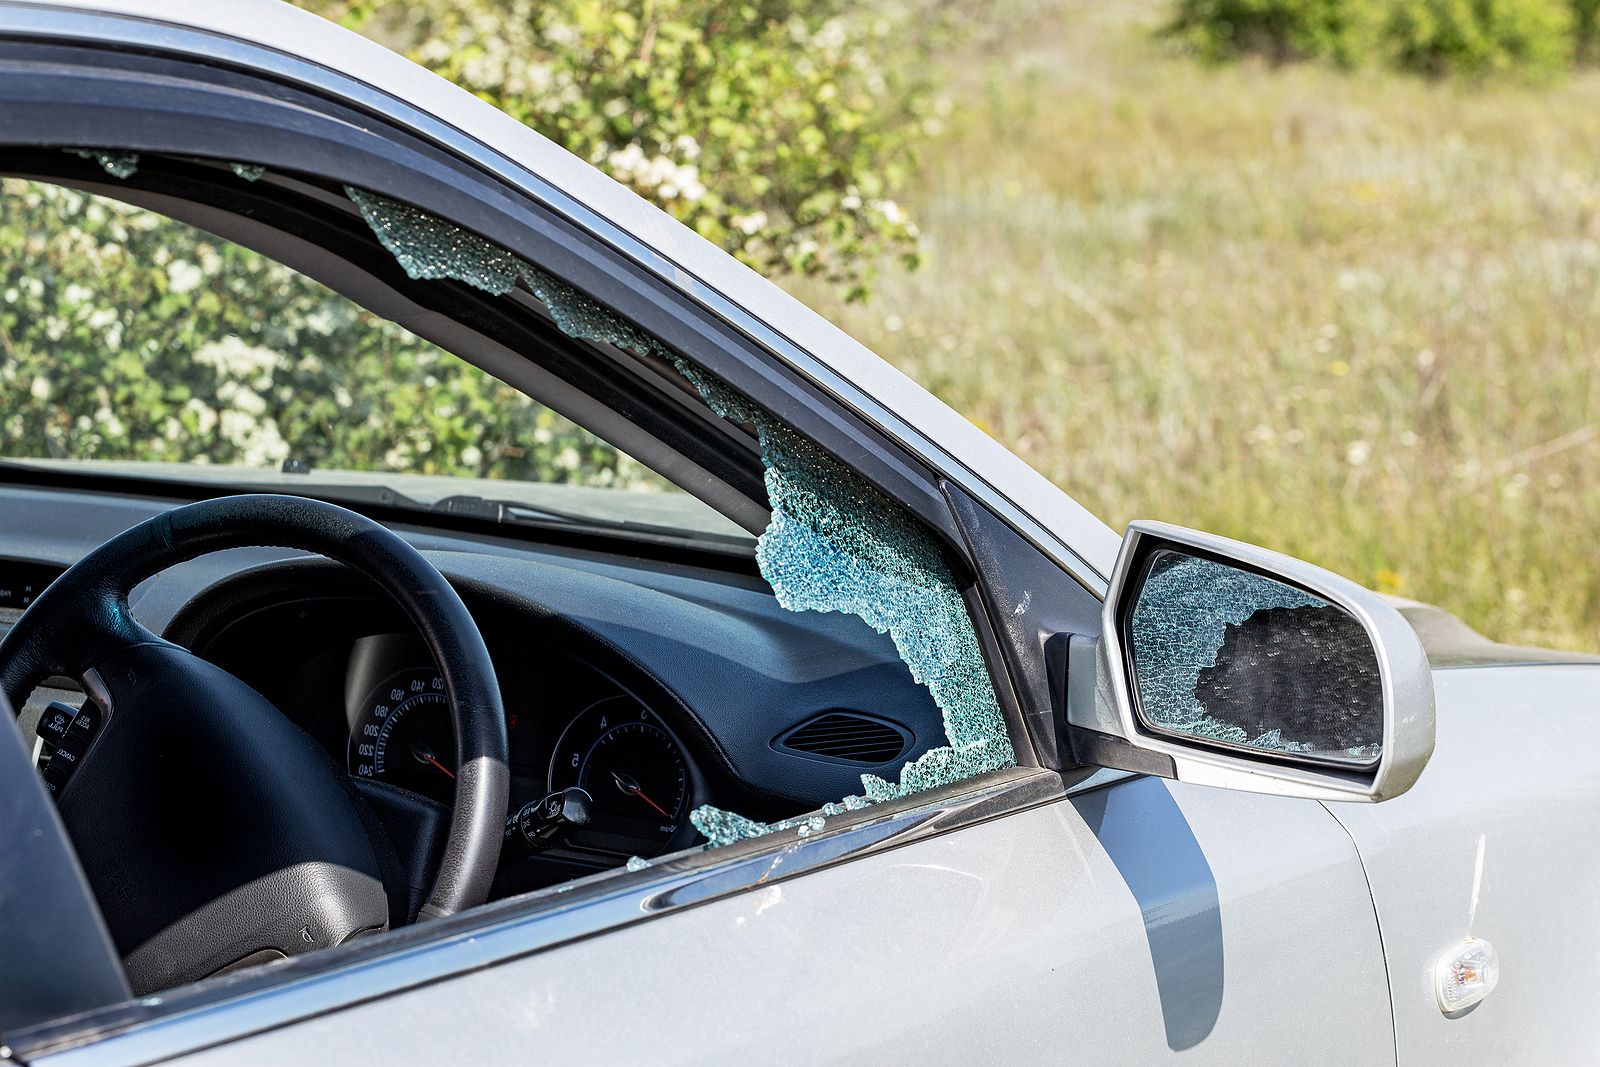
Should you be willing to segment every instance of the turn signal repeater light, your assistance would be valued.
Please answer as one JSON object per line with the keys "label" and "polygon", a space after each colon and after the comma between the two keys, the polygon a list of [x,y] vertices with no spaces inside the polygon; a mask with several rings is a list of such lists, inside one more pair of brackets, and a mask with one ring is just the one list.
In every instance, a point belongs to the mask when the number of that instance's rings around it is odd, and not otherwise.
{"label": "turn signal repeater light", "polygon": [[1435,991],[1439,1008],[1445,1015],[1455,1015],[1481,1002],[1495,989],[1499,979],[1499,966],[1496,952],[1488,941],[1476,938],[1467,938],[1445,951],[1435,963]]}

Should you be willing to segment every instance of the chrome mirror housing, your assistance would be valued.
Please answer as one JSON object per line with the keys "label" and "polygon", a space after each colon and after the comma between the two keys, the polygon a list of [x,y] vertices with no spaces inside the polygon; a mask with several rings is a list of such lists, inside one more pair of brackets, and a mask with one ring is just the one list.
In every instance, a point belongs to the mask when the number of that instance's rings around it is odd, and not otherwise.
{"label": "chrome mirror housing", "polygon": [[1168,524],[1142,521],[1131,523],[1120,550],[1103,610],[1101,638],[1073,643],[1069,659],[1068,722],[1076,751],[1093,753],[1098,762],[1209,785],[1323,800],[1383,800],[1406,791],[1420,775],[1434,745],[1434,697],[1430,668],[1418,637],[1400,613],[1378,595],[1332,573],[1275,552]]}

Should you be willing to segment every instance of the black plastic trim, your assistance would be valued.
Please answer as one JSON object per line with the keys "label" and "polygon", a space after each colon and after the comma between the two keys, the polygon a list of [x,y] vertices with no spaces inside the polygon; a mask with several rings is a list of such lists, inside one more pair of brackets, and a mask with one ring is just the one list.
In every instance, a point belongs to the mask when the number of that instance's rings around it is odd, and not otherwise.
{"label": "black plastic trim", "polygon": [[[847,708],[832,708],[820,712],[780,733],[772,742],[775,748],[805,758],[852,765],[881,767],[900,763],[915,742],[913,734],[902,725],[877,716]],[[832,718],[846,718],[879,727],[898,738],[899,748],[883,759],[864,759],[835,755],[799,746],[795,742],[796,734],[817,728],[818,724]]]}
{"label": "black plastic trim", "polygon": [[59,816],[36,771],[10,704],[0,691],[0,853],[0,957],[0,1036],[62,1016],[73,1015],[131,999],[120,959]]}
{"label": "black plastic trim", "polygon": [[[1065,724],[1065,635],[1099,633],[1101,602],[1075,579],[957,485],[943,480],[940,485],[976,567],[974,610],[988,624],[978,629],[994,675],[1004,669],[1010,683],[1002,690],[997,677],[997,688],[1015,711],[1012,741],[1022,764],[1029,754],[1038,765],[1061,771],[1069,766],[1070,747],[1062,741],[1061,724]],[[1056,663],[1049,650],[1058,639],[1062,642],[1061,663]],[[1056,679],[1064,686],[1057,692]]]}

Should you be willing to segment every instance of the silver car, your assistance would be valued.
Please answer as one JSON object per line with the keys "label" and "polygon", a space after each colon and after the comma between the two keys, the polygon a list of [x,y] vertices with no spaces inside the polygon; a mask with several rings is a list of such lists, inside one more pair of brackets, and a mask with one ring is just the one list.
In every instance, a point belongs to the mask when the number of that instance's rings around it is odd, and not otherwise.
{"label": "silver car", "polygon": [[1153,521],[1116,533],[916,384],[689,230],[504,114],[377,45],[271,0],[0,0],[0,693],[20,727],[0,732],[0,1060],[32,1064],[708,1062],[1573,1063],[1597,1059],[1600,761],[1588,732],[1600,686],[1594,658],[1494,644],[1434,607],[1394,601],[1278,553]]}

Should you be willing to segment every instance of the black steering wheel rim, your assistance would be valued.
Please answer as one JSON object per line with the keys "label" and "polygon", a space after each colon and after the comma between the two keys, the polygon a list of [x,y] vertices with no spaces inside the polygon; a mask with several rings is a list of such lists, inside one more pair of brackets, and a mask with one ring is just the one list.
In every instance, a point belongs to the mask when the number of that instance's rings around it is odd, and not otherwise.
{"label": "black steering wheel rim", "polygon": [[53,675],[81,679],[109,657],[129,646],[166,643],[131,618],[127,596],[139,582],[176,564],[219,550],[249,547],[279,547],[317,553],[361,572],[394,598],[418,630],[440,669],[449,700],[458,756],[453,810],[440,865],[418,918],[449,915],[486,900],[497,862],[509,793],[508,744],[504,713],[493,664],[474,620],[451,585],[414,547],[380,524],[348,509],[304,497],[249,494],[215,498],[167,511],[104,542],[55,581],[30,606],[0,643],[0,688],[18,709],[32,690]]}

